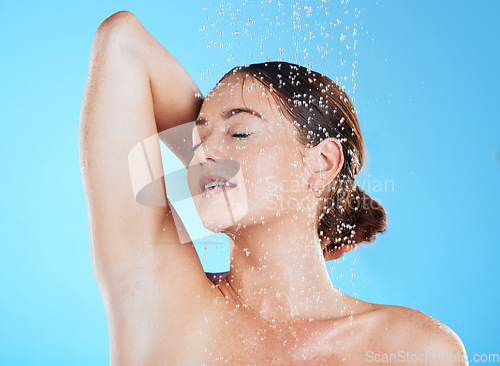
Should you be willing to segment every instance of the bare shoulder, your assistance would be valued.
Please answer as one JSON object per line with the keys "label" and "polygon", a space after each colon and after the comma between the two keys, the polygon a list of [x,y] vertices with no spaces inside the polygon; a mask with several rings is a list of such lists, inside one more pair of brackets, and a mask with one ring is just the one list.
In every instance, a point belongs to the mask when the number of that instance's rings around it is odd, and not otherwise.
{"label": "bare shoulder", "polygon": [[380,339],[380,348],[390,354],[396,354],[399,358],[398,362],[405,361],[413,364],[432,365],[468,365],[465,347],[456,333],[449,327],[430,316],[418,310],[403,306],[383,305],[376,309],[379,330],[383,335]]}

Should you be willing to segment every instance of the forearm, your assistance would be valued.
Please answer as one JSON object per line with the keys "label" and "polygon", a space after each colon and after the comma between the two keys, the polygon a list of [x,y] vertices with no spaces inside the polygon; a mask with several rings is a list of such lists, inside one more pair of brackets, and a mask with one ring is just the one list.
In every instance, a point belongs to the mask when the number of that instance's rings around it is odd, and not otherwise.
{"label": "forearm", "polygon": [[142,66],[149,80],[156,124],[160,140],[167,144],[183,163],[186,167],[193,155],[189,148],[192,144],[191,137],[193,123],[189,123],[196,119],[203,100],[203,96],[193,80],[179,62],[147,31],[136,17],[130,12],[123,11],[114,14],[103,22],[102,27],[107,28],[107,32],[114,32],[119,41],[122,51],[126,51],[127,56],[136,58]]}
{"label": "forearm", "polygon": [[145,42],[140,45],[145,48],[144,53],[141,53],[150,77],[150,82],[158,131],[160,132],[187,122],[193,121],[197,118],[203,98],[199,89],[188,73],[176,59],[155,39],[145,30]]}

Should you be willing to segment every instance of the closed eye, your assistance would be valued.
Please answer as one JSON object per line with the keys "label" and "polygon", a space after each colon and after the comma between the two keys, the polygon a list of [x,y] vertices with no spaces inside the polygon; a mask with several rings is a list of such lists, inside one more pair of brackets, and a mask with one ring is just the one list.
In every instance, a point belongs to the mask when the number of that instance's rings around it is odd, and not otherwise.
{"label": "closed eye", "polygon": [[239,138],[244,138],[249,136],[250,135],[252,134],[250,133],[240,133],[238,134],[233,134],[232,137]]}
{"label": "closed eye", "polygon": [[[251,133],[238,133],[236,134],[232,134],[232,137],[240,139],[241,138],[245,138],[253,134]],[[197,144],[192,146],[190,149],[192,151],[194,151],[203,143],[201,142]]]}

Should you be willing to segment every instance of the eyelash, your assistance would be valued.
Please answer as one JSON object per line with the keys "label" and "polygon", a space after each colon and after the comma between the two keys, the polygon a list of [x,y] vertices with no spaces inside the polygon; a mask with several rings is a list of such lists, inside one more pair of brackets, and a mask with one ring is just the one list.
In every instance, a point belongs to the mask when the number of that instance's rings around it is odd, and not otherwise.
{"label": "eyelash", "polygon": [[[232,137],[234,137],[238,139],[245,138],[252,134],[250,133],[241,133],[237,134],[233,134]],[[190,148],[191,151],[195,151],[201,144],[203,142],[201,142],[195,145]]]}
{"label": "eyelash", "polygon": [[249,136],[250,135],[252,134],[250,133],[241,133],[239,134],[233,134],[232,137],[239,138],[245,138]]}

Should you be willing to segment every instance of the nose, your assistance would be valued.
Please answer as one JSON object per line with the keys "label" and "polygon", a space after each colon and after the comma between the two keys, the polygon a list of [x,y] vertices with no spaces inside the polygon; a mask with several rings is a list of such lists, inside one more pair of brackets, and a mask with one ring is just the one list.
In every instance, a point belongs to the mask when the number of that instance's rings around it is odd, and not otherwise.
{"label": "nose", "polygon": [[198,146],[194,152],[195,157],[198,162],[205,164],[209,162],[214,162],[223,159],[221,151],[221,142],[216,140],[215,136],[209,136],[203,140],[201,144]]}

